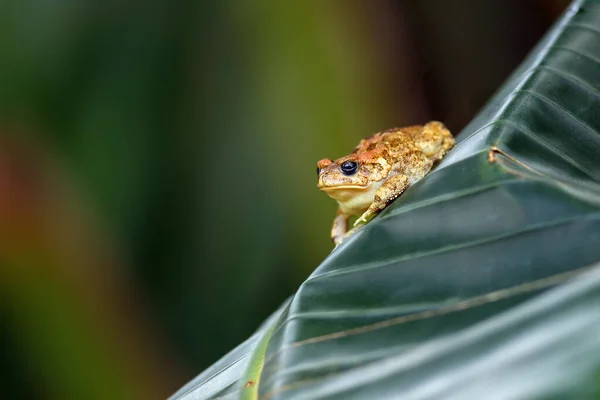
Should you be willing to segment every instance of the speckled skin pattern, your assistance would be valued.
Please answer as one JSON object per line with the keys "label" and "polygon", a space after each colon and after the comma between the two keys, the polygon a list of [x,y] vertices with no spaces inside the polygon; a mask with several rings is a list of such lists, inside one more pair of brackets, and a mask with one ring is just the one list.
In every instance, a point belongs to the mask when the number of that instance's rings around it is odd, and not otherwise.
{"label": "speckled skin pattern", "polygon": [[[348,232],[348,219],[352,216],[360,215],[354,226],[366,222],[400,195],[411,185],[423,178],[431,169],[454,145],[455,141],[449,130],[441,122],[433,121],[423,126],[418,125],[404,128],[395,128],[384,131],[362,140],[351,154],[334,161],[329,159],[320,160],[317,164],[318,178],[318,188],[336,200],[340,206],[333,224],[331,235],[333,241],[337,245],[352,232]],[[341,166],[349,161],[357,164],[356,171],[350,174],[343,172]]]}

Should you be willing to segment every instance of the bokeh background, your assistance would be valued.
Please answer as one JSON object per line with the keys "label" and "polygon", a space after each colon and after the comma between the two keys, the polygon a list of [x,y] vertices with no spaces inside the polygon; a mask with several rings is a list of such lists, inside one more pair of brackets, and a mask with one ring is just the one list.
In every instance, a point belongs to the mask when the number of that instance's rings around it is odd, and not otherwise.
{"label": "bokeh background", "polygon": [[0,385],[3,399],[161,399],[169,395],[247,337],[300,284],[332,249],[328,234],[337,205],[316,189],[315,162],[322,157],[336,158],[348,153],[362,137],[383,129],[439,119],[458,133],[567,6],[568,0],[309,0],[132,1],[4,0],[0,3],[0,346]]}

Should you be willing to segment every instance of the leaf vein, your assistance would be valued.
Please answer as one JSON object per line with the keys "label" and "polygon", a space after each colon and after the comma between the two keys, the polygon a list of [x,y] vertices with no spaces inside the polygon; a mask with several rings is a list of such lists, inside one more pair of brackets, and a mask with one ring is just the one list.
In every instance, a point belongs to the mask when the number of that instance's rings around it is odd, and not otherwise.
{"label": "leaf vein", "polygon": [[585,58],[600,66],[600,59],[599,59],[594,56],[566,46],[562,45],[553,45],[552,48],[570,52],[574,54]]}
{"label": "leaf vein", "polygon": [[[329,278],[366,270],[379,268],[407,260],[421,258],[446,252],[456,250],[473,247],[480,245],[489,243],[506,238],[564,224],[575,221],[583,216],[581,214],[574,217],[565,218],[537,224],[528,225],[526,228],[512,231],[480,239],[442,247],[431,250],[406,254],[398,257],[379,261],[375,261],[364,265],[346,267],[342,270],[337,270],[325,272],[321,274],[309,277],[305,282],[305,284],[321,278]],[[600,218],[600,213],[595,213],[591,219]],[[523,183],[527,181],[517,181],[515,182],[510,182],[510,184]]]}
{"label": "leaf vein", "polygon": [[539,144],[547,148],[555,154],[567,162],[580,170],[585,173],[591,178],[595,180],[598,180],[594,173],[593,173],[579,163],[574,159],[568,156],[558,149],[551,144],[543,138],[539,136],[533,131],[528,128],[524,125],[512,120],[506,119],[502,120],[505,125],[508,125],[526,135],[530,137],[534,140]]}
{"label": "leaf vein", "polygon": [[517,92],[521,93],[525,93],[537,98],[550,105],[560,110],[572,119],[579,123],[581,126],[585,127],[588,131],[592,133],[591,137],[598,139],[599,136],[595,129],[586,122],[561,105],[552,100],[540,93],[530,89],[522,89]]}
{"label": "leaf vein", "polygon": [[545,65],[540,65],[536,68],[546,70],[551,73],[562,77],[571,81],[582,88],[584,90],[590,92],[597,97],[600,98],[600,91],[593,86],[586,82],[567,72]]}
{"label": "leaf vein", "polygon": [[[310,344],[318,343],[343,337],[365,333],[409,322],[428,319],[461,311],[503,300],[511,297],[554,286],[592,269],[594,266],[587,266],[581,268],[553,275],[529,282],[524,283],[460,301],[450,305],[434,310],[430,310],[415,314],[407,315],[394,318],[376,323],[306,339],[292,343],[279,349],[278,354],[288,349],[295,348]],[[275,388],[265,395],[264,399],[270,398],[274,393],[278,393],[305,385],[301,382],[309,383],[321,380],[333,374],[330,374],[323,377],[300,380],[279,388]],[[265,360],[265,363],[270,360]]]}
{"label": "leaf vein", "polygon": [[571,22],[568,27],[570,28],[572,27],[590,31],[594,33],[595,34],[600,36],[600,30],[596,29],[596,27],[585,24],[579,23]]}

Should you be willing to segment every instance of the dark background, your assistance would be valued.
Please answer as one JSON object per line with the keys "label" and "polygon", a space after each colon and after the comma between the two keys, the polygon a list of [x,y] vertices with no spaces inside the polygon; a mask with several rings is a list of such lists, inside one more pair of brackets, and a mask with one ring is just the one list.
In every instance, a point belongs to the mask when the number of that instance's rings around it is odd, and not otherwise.
{"label": "dark background", "polygon": [[387,128],[441,119],[457,134],[521,60],[568,4],[567,0],[344,0],[322,1],[239,0],[203,1],[134,0],[127,3],[54,0],[5,0],[0,3],[0,340],[0,384],[4,398],[74,399],[163,399],[250,335],[257,325],[288,297],[332,249],[328,234],[337,204],[316,189],[315,162],[322,157],[336,158],[348,153],[362,137]]}

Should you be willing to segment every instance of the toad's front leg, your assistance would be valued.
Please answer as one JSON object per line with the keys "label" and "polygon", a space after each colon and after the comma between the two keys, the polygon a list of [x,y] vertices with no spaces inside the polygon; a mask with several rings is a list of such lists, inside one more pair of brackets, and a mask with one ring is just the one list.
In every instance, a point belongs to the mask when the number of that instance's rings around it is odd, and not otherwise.
{"label": "toad's front leg", "polygon": [[355,227],[360,223],[365,223],[375,216],[378,212],[382,210],[407,189],[410,183],[409,178],[405,175],[394,175],[386,180],[380,188],[376,192],[373,203],[369,207],[354,224]]}
{"label": "toad's front leg", "polygon": [[336,246],[340,244],[343,240],[348,230],[348,222],[349,216],[342,213],[341,209],[338,209],[336,217],[334,218],[333,225],[331,231],[331,238]]}

